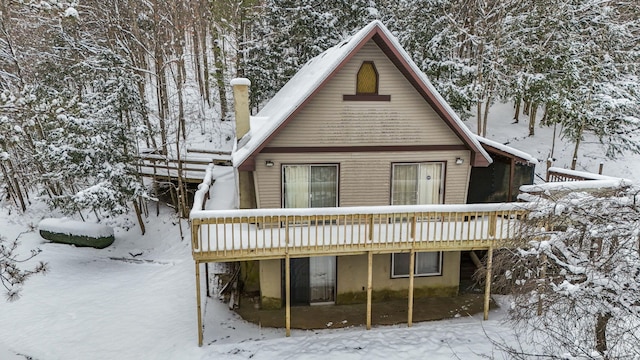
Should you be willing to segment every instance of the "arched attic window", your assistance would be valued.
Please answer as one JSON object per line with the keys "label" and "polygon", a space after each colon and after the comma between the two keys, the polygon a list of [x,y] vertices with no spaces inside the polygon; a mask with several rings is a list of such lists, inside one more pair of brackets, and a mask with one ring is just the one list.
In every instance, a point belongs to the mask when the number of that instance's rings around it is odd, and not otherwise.
{"label": "arched attic window", "polygon": [[376,68],[373,62],[369,61],[362,62],[362,64],[357,74],[357,81],[356,94],[367,95],[372,95],[378,93],[378,73]]}
{"label": "arched attic window", "polygon": [[354,95],[347,94],[343,95],[343,101],[390,101],[391,95],[378,95],[379,83],[379,75],[377,70],[373,61],[364,61],[361,65],[356,76],[356,94]]}

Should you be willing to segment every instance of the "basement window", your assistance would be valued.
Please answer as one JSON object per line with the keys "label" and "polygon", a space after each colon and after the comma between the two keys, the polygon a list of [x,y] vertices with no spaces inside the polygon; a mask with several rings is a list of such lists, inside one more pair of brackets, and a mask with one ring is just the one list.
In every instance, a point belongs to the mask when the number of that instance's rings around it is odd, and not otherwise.
{"label": "basement window", "polygon": [[[415,252],[414,276],[433,276],[442,275],[442,252]],[[409,269],[410,253],[394,253],[392,255],[391,278],[404,278],[409,277]]]}

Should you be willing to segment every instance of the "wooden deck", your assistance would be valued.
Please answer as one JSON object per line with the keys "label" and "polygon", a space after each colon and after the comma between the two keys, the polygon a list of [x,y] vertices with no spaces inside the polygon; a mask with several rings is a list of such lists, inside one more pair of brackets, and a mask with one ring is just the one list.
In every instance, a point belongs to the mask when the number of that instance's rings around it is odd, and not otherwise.
{"label": "wooden deck", "polygon": [[215,211],[191,211],[192,235],[192,251],[194,260],[202,262],[255,260],[291,257],[334,256],[373,253],[388,253],[418,251],[453,251],[483,249],[505,245],[517,236],[520,220],[526,213],[525,205],[521,203],[508,204],[388,206],[374,207],[300,209],[270,209]]}
{"label": "wooden deck", "polygon": [[[414,261],[417,251],[455,251],[481,249],[487,249],[486,278],[491,279],[492,256],[494,248],[508,246],[519,234],[521,220],[528,215],[530,204],[525,203],[388,206],[289,209],[206,210],[214,167],[210,164],[194,198],[194,206],[190,214],[192,249],[195,266],[198,336],[198,345],[203,344],[200,267],[202,263],[275,259],[284,259],[285,319],[286,336],[290,336],[291,318],[290,258],[335,255],[368,254],[366,328],[371,328],[373,254],[406,252],[410,254],[409,273],[407,325],[411,327],[413,320]],[[485,285],[484,306],[484,318],[488,319],[491,281],[487,281]]]}

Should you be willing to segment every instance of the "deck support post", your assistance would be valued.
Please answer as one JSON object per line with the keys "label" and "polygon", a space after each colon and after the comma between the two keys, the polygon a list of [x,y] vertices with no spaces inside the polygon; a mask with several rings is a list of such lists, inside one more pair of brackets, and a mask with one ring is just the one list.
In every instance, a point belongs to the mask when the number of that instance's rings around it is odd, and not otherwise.
{"label": "deck support post", "polygon": [[205,285],[206,297],[210,297],[209,278],[209,268],[208,264],[210,263],[205,262]]}
{"label": "deck support post", "polygon": [[372,302],[372,265],[373,255],[372,251],[368,251],[368,267],[367,290],[367,298],[366,329],[369,330],[371,329],[371,324]]}
{"label": "deck support post", "polygon": [[412,327],[413,313],[414,282],[415,260],[415,250],[411,249],[410,255],[409,266],[409,279],[408,302],[408,327]]}
{"label": "deck support post", "polygon": [[290,337],[291,334],[290,329],[291,314],[290,291],[290,257],[288,253],[285,256],[285,317],[286,337]]}
{"label": "deck support post", "polygon": [[198,337],[198,346],[201,347],[203,343],[203,330],[202,321],[201,300],[200,277],[200,262],[196,260],[195,263],[196,290],[197,310],[197,315]]}
{"label": "deck support post", "polygon": [[492,270],[493,246],[491,245],[488,250],[487,257],[486,273],[485,282],[484,306],[484,320],[488,320],[489,316],[490,295],[491,289],[492,274]]}

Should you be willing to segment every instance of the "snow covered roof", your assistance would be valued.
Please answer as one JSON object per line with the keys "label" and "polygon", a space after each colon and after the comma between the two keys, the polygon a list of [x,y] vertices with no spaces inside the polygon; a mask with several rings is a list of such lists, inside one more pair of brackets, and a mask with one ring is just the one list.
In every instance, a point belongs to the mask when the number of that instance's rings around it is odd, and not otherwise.
{"label": "snow covered roof", "polygon": [[538,164],[538,160],[529,154],[519,150],[497,142],[480,136],[476,134],[476,137],[481,144],[487,146],[511,156],[519,159],[523,162],[534,165]]}
{"label": "snow covered roof", "polygon": [[464,124],[406,52],[395,37],[379,20],[370,23],[352,36],[307,62],[298,72],[266,105],[256,116],[251,118],[249,140],[233,153],[233,165],[239,168],[253,163],[252,159],[286,124],[313,96],[321,88],[371,39],[376,43],[414,87],[425,99],[472,152],[472,166],[486,166],[492,162],[490,155],[484,150],[474,135]]}

